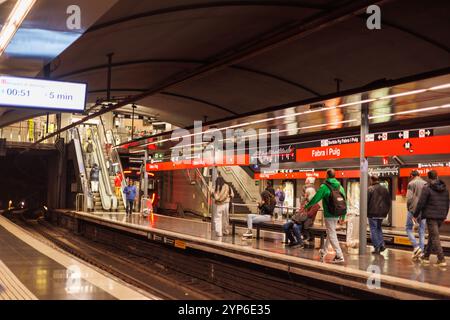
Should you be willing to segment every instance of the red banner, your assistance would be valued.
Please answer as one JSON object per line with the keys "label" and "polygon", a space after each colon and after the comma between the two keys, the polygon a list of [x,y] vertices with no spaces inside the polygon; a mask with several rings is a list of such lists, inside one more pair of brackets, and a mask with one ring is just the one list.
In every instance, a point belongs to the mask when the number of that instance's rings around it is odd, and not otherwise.
{"label": "red banner", "polygon": [[204,160],[201,161],[197,160],[188,161],[187,163],[183,163],[183,161],[177,162],[170,162],[172,161],[165,162],[147,163],[146,168],[147,171],[161,171],[178,170],[199,168],[217,166],[231,166],[236,165],[249,166],[249,155],[238,156],[234,156],[229,158],[224,157],[222,163],[217,163],[213,164],[212,161],[208,161]]}
{"label": "red banner", "polygon": [[[322,179],[326,178],[326,171],[315,171],[313,172],[303,172],[281,173],[256,173],[254,179],[257,180],[261,180],[265,179],[270,180],[275,180],[298,179],[305,179],[308,177],[313,177]],[[336,170],[336,178],[360,178],[360,170]]]}
{"label": "red banner", "polygon": [[436,170],[438,174],[438,176],[450,176],[450,167],[434,167],[420,168],[417,167],[413,168],[401,168],[400,171],[400,177],[409,177],[411,172],[411,171],[416,170],[419,172],[420,176],[427,176],[427,173],[432,170]]}
{"label": "red banner", "polygon": [[[437,136],[422,138],[401,139],[384,141],[374,141],[366,143],[366,157],[373,157],[398,156],[437,154],[450,154],[450,135],[444,136]],[[321,147],[297,149],[296,162],[305,162],[327,160],[332,160],[348,158],[358,158],[360,145],[359,143],[346,144]]]}

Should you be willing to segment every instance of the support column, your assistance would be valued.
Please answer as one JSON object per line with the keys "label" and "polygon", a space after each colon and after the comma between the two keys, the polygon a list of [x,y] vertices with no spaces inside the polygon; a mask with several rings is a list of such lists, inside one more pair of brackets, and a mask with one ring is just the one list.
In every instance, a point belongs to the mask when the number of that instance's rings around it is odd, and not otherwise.
{"label": "support column", "polygon": [[[216,209],[216,205],[214,200],[212,198],[211,211],[211,235],[213,236],[216,231],[215,228],[214,220]],[[215,162],[212,168],[212,186],[213,190],[215,190],[216,182],[218,176],[218,172]]]}
{"label": "support column", "polygon": [[369,128],[368,109],[368,103],[361,104],[361,119],[360,142],[360,215],[359,238],[359,254],[362,255],[366,254],[367,240],[367,212],[368,190],[368,161],[365,154],[365,148],[366,136],[368,133]]}
{"label": "support column", "polygon": [[146,148],[144,155],[143,165],[144,175],[144,198],[148,198],[148,173],[146,169],[146,164],[148,157],[148,151]]}

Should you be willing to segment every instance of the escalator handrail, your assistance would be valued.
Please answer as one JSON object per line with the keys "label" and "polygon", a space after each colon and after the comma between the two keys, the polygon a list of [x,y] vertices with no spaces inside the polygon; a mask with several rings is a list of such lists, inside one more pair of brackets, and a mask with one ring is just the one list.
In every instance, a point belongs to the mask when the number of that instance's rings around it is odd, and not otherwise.
{"label": "escalator handrail", "polygon": [[89,183],[88,182],[88,174],[86,168],[86,164],[84,156],[84,152],[80,133],[78,127],[75,127],[75,132],[77,136],[76,140],[78,141],[78,145],[80,149],[81,153],[81,159],[83,167],[82,171],[84,172],[84,175],[80,177],[83,191],[87,200],[87,206],[90,210],[93,207],[89,205],[93,203],[92,198],[92,194]]}
{"label": "escalator handrail", "polygon": [[[103,156],[102,148],[97,126],[93,126],[94,130],[92,130],[93,140],[96,146],[95,150],[95,154],[97,158],[97,162],[101,169],[99,175],[99,182],[103,182],[104,196],[107,198],[104,198],[101,192],[100,195],[103,207],[106,210],[113,209],[117,209],[117,200],[111,189],[111,184],[109,180],[109,176],[108,171],[105,164],[105,160]],[[102,188],[101,183],[99,183],[99,192]]]}
{"label": "escalator handrail", "polygon": [[[122,177],[126,177],[124,175],[124,171],[122,166],[119,153],[117,149],[113,148],[111,148],[111,155],[113,159],[113,153],[115,158],[116,163],[118,163],[119,167],[119,173],[120,171]],[[126,197],[123,191],[124,189],[127,185],[125,179],[121,179],[121,191],[120,193],[122,197],[123,203],[125,206],[126,202]],[[103,133],[105,140],[107,143],[106,131],[103,120],[101,116],[99,116],[101,125],[102,125]],[[112,146],[116,148],[116,141],[114,133],[112,130],[108,130],[111,132],[112,140]]]}

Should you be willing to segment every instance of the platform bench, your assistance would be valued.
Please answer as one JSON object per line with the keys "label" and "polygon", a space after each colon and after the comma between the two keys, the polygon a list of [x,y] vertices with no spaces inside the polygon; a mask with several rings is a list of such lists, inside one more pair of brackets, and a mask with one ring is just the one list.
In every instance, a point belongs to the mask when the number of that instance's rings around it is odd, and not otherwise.
{"label": "platform bench", "polygon": [[[260,230],[279,232],[284,233],[283,226],[285,222],[283,221],[269,221],[271,222],[254,223],[254,228],[256,228],[256,239],[260,240]],[[320,247],[323,247],[326,236],[326,226],[320,226],[314,225],[308,229],[310,237],[309,241],[314,242],[316,237],[320,238]],[[236,226],[247,227],[247,221],[243,219],[229,219],[232,226],[232,235],[234,240],[236,232]],[[340,228],[337,229],[340,230]]]}

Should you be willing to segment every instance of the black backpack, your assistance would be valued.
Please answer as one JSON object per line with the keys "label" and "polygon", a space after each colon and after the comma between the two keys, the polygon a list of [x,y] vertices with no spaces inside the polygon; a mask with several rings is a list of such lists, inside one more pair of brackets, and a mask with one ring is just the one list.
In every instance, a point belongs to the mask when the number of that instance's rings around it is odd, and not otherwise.
{"label": "black backpack", "polygon": [[339,187],[336,189],[333,188],[331,184],[327,181],[324,183],[330,190],[330,196],[328,200],[327,199],[328,210],[329,208],[331,214],[337,216],[342,216],[346,214],[347,208],[345,197],[341,192]]}

